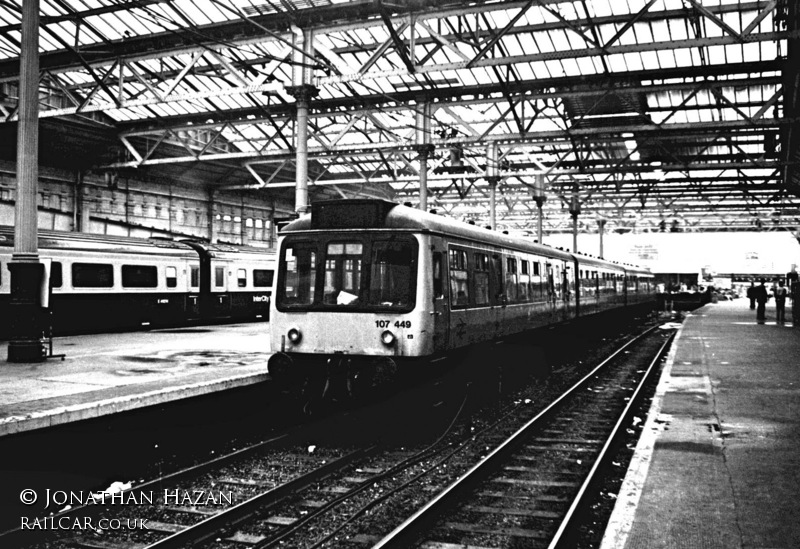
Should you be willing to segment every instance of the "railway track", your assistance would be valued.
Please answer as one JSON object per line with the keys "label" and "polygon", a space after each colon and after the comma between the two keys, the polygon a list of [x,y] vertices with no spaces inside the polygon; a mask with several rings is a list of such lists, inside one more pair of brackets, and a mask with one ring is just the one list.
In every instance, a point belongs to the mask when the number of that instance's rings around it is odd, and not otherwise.
{"label": "railway track", "polygon": [[253,513],[270,505],[305,486],[319,481],[353,461],[370,453],[374,449],[319,449],[298,445],[292,436],[285,434],[118,493],[56,492],[47,495],[56,503],[63,504],[59,499],[81,500],[89,503],[67,509],[54,515],[27,522],[28,526],[0,534],[0,547],[115,549],[134,549],[148,547],[183,547],[190,546],[248,519]]}
{"label": "railway track", "polygon": [[487,547],[560,547],[573,532],[572,526],[588,492],[611,454],[610,449],[630,423],[633,408],[672,339],[653,337],[650,333],[625,345],[523,426],[496,446],[493,451],[376,544],[373,549],[420,547],[427,549],[446,549],[466,546]]}
{"label": "railway track", "polygon": [[[147,528],[60,533],[38,544],[20,543],[26,537],[18,532],[0,537],[0,546],[99,549],[134,549],[178,547],[212,547],[216,549],[283,547],[411,547],[443,548],[473,538],[478,546],[500,547],[523,540],[547,547],[546,539],[561,537],[557,525],[564,521],[564,532],[579,506],[574,493],[585,493],[590,481],[609,445],[605,427],[614,423],[612,416],[625,417],[618,402],[628,402],[635,393],[633,377],[640,377],[643,369],[626,360],[654,353],[652,340],[666,347],[664,337],[652,336],[627,345],[542,411],[522,397],[474,421],[462,416],[466,395],[445,432],[434,442],[420,449],[387,449],[374,446],[317,449],[293,444],[289,437],[281,437],[135,488],[138,492],[155,494],[147,505],[89,506],[72,510],[63,515],[145,520]],[[213,499],[200,505],[182,494],[209,494]],[[434,401],[414,403],[434,413],[438,404]],[[388,531],[413,512],[413,516],[387,535]],[[468,505],[454,503],[466,494]]]}

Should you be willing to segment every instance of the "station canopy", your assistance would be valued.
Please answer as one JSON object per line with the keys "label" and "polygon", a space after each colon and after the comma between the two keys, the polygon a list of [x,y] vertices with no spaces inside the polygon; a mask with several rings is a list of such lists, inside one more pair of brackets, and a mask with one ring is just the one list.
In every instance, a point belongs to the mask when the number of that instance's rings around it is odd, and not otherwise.
{"label": "station canopy", "polygon": [[[123,175],[175,180],[208,188],[238,190],[275,199],[292,209],[294,198],[298,102],[308,102],[308,171],[311,200],[334,197],[381,197],[418,204],[421,158],[427,163],[428,205],[441,213],[487,226],[491,193],[494,186],[498,228],[532,235],[538,220],[537,197],[542,196],[545,233],[570,231],[575,213],[582,231],[652,232],[738,230],[798,230],[800,226],[798,119],[798,8],[794,0],[550,0],[478,2],[446,0],[40,0],[40,122],[44,147],[39,162]],[[0,0],[0,132],[11,136],[17,113],[22,0]]]}

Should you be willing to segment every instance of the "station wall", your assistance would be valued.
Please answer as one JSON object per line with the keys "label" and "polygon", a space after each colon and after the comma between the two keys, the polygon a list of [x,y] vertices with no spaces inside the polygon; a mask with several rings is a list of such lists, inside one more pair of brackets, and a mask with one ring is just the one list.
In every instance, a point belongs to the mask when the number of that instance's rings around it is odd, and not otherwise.
{"label": "station wall", "polygon": [[[260,247],[273,247],[276,239],[275,219],[275,206],[270,200],[257,201],[243,195],[221,192],[210,198],[204,190],[162,182],[154,182],[89,173],[84,175],[71,171],[39,167],[38,210],[40,228],[138,237],[163,236],[196,237],[224,243],[243,244]],[[0,225],[13,225],[16,190],[16,167],[14,163],[0,160]]]}

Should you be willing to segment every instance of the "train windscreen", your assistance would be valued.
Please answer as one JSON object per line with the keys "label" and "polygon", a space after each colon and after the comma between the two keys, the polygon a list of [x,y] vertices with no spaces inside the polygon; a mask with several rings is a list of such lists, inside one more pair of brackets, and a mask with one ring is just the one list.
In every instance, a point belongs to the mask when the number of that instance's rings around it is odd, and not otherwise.
{"label": "train windscreen", "polygon": [[277,306],[279,310],[391,311],[410,311],[414,305],[416,272],[417,242],[409,236],[363,235],[355,236],[349,235],[345,238],[332,237],[313,241],[287,237],[282,246],[277,295]]}

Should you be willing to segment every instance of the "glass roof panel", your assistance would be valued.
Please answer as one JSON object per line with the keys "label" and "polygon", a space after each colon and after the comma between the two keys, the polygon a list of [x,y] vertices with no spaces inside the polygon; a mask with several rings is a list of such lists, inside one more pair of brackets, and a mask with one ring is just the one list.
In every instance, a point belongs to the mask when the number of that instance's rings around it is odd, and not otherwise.
{"label": "glass roof panel", "polygon": [[[227,130],[208,150],[256,151],[265,140],[263,131],[276,132],[264,117],[263,107],[285,118],[292,109],[293,95],[293,50],[276,37],[294,37],[290,24],[313,29],[320,53],[309,80],[319,91],[310,103],[320,141],[334,139],[350,120],[346,115],[333,116],[326,109],[345,111],[356,109],[369,113],[339,143],[391,145],[415,140],[413,108],[418,94],[429,93],[436,108],[431,131],[474,137],[488,131],[493,138],[525,132],[557,132],[532,138],[512,156],[522,162],[575,158],[568,139],[558,129],[577,127],[593,140],[592,124],[618,126],[622,116],[634,116],[630,124],[641,128],[646,118],[669,125],[717,121],[729,144],[737,133],[725,125],[759,114],[764,120],[753,131],[762,137],[769,122],[782,111],[785,97],[773,97],[780,86],[781,73],[747,74],[736,70],[742,63],[772,63],[787,52],[786,30],[776,26],[778,3],[729,0],[696,2],[659,0],[642,13],[649,0],[584,0],[505,4],[462,2],[437,9],[435,1],[419,12],[415,28],[405,12],[412,3],[382,4],[404,44],[395,44],[374,3],[339,0],[144,0],[134,6],[118,0],[40,0],[43,19],[40,46],[44,61],[59,58],[47,81],[48,97],[42,108],[71,114],[85,97],[87,115],[128,122],[147,121],[140,126],[187,127],[183,117],[208,112],[209,119],[233,122],[254,112],[260,121]],[[0,64],[19,56],[20,0],[0,0]],[[600,104],[608,121],[588,120],[582,116],[601,97],[590,90],[603,90],[607,72],[632,86],[631,92],[617,86]],[[672,143],[672,133],[661,147],[644,145],[640,151],[642,160],[657,154],[682,158],[682,148],[705,148],[694,135],[684,147]],[[732,147],[717,142],[709,150],[720,154],[763,153],[764,138]],[[471,68],[463,66],[525,7],[524,15]],[[352,174],[354,167],[385,169],[385,163],[363,158],[334,163],[338,173]],[[591,161],[603,165],[605,156],[616,158],[619,152],[613,141],[591,144]],[[320,21],[312,12],[335,3],[348,7],[348,19]],[[739,32],[765,14],[751,34],[783,32],[783,40],[754,36],[741,43],[724,26]],[[2,81],[5,113],[17,97],[13,73]],[[679,105],[700,87],[728,79],[732,85],[720,90],[723,100],[704,89],[683,106]],[[585,56],[597,36],[605,43],[629,25],[603,55]],[[480,166],[485,143],[464,143],[464,155]],[[93,91],[118,59],[124,61],[124,90],[119,90],[118,67],[104,80],[104,89]],[[540,95],[543,79],[551,93],[580,92],[564,98]],[[410,72],[400,51],[425,66]],[[524,102],[510,115],[508,101],[524,93]],[[142,37],[154,49],[128,47]],[[109,95],[124,98],[123,106],[114,108]],[[269,149],[278,152],[287,146],[279,138]],[[61,97],[60,82],[77,100]],[[673,50],[675,41],[694,42]],[[457,117],[445,115],[445,103]],[[262,92],[263,83],[276,87]],[[283,130],[291,141],[290,125]],[[65,43],[85,57],[81,60]],[[417,42],[410,52],[412,35]]]}

